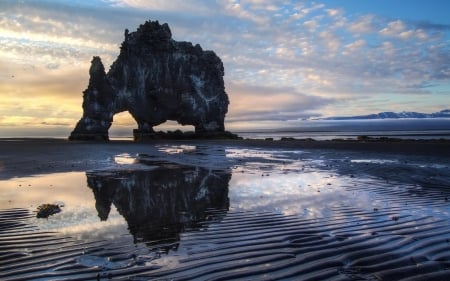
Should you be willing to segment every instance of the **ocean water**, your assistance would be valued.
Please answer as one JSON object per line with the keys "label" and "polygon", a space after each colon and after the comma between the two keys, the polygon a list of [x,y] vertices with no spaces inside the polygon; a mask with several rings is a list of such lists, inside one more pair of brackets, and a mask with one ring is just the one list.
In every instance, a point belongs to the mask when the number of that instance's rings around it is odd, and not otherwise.
{"label": "ocean water", "polygon": [[[247,129],[234,129],[233,124],[225,123],[226,129],[244,138],[260,139],[271,138],[276,140],[284,137],[301,138],[312,138],[316,140],[347,139],[354,139],[362,135],[374,137],[388,137],[408,139],[450,139],[450,118],[438,118],[434,119],[394,119],[372,120],[307,120],[295,122],[295,126],[287,122],[283,125],[277,128],[252,128],[251,124]],[[0,138],[51,138],[66,139],[73,128],[66,128],[63,130],[59,128],[33,129],[13,128],[14,129],[0,128]],[[134,126],[118,126],[113,124],[109,131],[110,139],[115,140],[133,140],[132,134]],[[172,130],[192,131],[195,129],[191,126],[178,126],[173,122],[167,122],[170,126],[164,124],[154,129],[165,131]]]}
{"label": "ocean water", "polygon": [[236,131],[235,133],[244,138],[260,139],[271,138],[276,140],[284,137],[301,138],[310,138],[318,140],[345,139],[355,139],[359,136],[382,137],[387,137],[407,139],[450,139],[450,119],[446,118],[440,119],[393,119],[371,120],[314,120],[302,121],[298,126],[273,129],[247,130],[243,131]]}

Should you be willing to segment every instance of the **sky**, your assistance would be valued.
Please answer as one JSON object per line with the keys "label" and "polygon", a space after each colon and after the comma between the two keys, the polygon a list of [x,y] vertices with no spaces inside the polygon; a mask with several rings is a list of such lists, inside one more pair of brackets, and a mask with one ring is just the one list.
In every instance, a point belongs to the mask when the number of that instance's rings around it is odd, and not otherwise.
{"label": "sky", "polygon": [[[170,26],[174,40],[201,44],[203,49],[212,50],[222,59],[225,70],[225,85],[230,103],[225,125],[228,130],[243,130],[255,128],[276,128],[295,125],[304,119],[337,116],[359,115],[388,111],[414,111],[432,113],[450,107],[450,0],[324,0],[320,1],[266,0],[75,0],[65,1],[37,0],[0,0],[0,137],[17,136],[67,136],[81,117],[82,92],[87,86],[89,78],[88,72],[92,56],[100,56],[107,70],[118,54],[125,28],[134,31],[147,20],[157,20]],[[130,131],[137,126],[126,111],[115,116],[112,129],[125,128]]]}

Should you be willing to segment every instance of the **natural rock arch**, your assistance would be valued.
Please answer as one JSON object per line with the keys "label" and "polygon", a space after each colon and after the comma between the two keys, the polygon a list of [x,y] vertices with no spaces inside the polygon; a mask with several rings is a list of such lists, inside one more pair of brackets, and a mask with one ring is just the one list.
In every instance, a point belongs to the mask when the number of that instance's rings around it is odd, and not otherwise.
{"label": "natural rock arch", "polygon": [[182,125],[194,125],[196,134],[225,133],[224,119],[228,109],[229,100],[225,91],[223,78],[224,72],[222,61],[213,51],[204,51],[198,44],[194,46],[188,42],[178,42],[172,39],[171,31],[167,24],[160,25],[158,21],[149,21],[139,27],[136,32],[125,31],[125,39],[122,44],[120,54],[107,73],[99,56],[93,57],[89,71],[90,77],[88,88],[83,92],[83,115],[68,139],[72,140],[109,139],[108,131],[113,121],[113,115],[128,110],[139,126],[134,132],[135,139],[145,138],[154,134],[153,127],[163,123],[168,120],[176,121]]}
{"label": "natural rock arch", "polygon": [[[129,138],[133,136],[133,129],[138,127],[136,121],[131,115],[128,111],[125,111],[114,114],[113,119],[111,126],[108,131],[109,136],[110,140],[112,138]],[[156,132],[157,128],[155,128]]]}

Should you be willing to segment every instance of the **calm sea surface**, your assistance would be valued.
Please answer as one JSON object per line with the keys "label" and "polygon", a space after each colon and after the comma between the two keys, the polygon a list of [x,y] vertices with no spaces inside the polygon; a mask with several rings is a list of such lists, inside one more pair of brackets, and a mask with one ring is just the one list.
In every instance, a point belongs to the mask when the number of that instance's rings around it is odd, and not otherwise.
{"label": "calm sea surface", "polygon": [[283,137],[304,138],[312,138],[318,140],[328,140],[337,138],[344,139],[353,139],[363,135],[374,137],[388,137],[410,139],[450,139],[450,119],[386,119],[384,120],[325,120],[321,120],[303,121],[299,126],[295,127],[266,130],[250,130],[235,133],[244,138],[263,139],[268,138],[279,139]]}

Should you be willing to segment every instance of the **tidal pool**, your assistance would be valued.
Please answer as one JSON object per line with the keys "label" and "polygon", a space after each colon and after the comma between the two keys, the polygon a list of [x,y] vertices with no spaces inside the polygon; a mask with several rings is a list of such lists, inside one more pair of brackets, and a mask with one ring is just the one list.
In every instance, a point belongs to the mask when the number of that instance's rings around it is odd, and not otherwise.
{"label": "tidal pool", "polygon": [[[203,279],[236,279],[257,276],[263,279],[292,278],[307,274],[341,277],[355,274],[361,278],[369,278],[373,272],[363,266],[362,255],[374,256],[375,261],[383,251],[390,252],[400,268],[425,263],[445,275],[445,264],[450,261],[450,255],[444,254],[449,248],[450,231],[446,222],[450,218],[449,187],[444,179],[448,174],[448,165],[376,157],[372,158],[326,154],[317,155],[309,151],[273,150],[213,147],[189,145],[177,146],[162,145],[157,147],[158,155],[122,153],[106,159],[96,159],[103,164],[97,168],[81,172],[64,172],[12,178],[0,181],[0,238],[3,255],[0,259],[1,280],[77,278],[104,278],[149,280],[158,278]],[[36,219],[35,210],[42,203],[53,203],[62,206],[62,211],[45,219]],[[324,272],[308,267],[315,260],[327,268]],[[379,265],[378,270],[389,276],[389,266]],[[425,246],[419,243],[419,239],[429,239]],[[412,171],[421,178],[407,176]],[[326,260],[334,256],[336,262]],[[343,249],[338,254],[336,247]]]}

